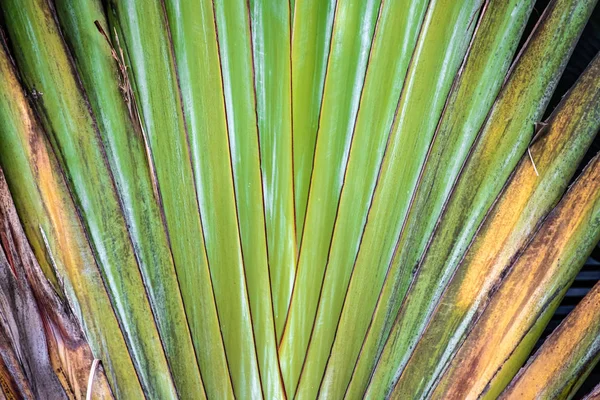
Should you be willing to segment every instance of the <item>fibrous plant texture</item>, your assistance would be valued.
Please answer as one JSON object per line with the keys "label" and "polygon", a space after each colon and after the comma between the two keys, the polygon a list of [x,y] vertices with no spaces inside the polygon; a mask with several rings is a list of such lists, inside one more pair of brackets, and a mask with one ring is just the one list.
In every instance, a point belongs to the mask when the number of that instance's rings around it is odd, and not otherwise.
{"label": "fibrous plant texture", "polygon": [[4,0],[0,1],[0,399],[234,399],[384,399],[572,398],[600,358],[600,283],[535,351],[539,337],[600,237],[600,155],[588,155],[600,126],[600,54],[592,58],[571,88],[555,104],[550,102],[597,0],[552,0],[540,11],[533,0]]}

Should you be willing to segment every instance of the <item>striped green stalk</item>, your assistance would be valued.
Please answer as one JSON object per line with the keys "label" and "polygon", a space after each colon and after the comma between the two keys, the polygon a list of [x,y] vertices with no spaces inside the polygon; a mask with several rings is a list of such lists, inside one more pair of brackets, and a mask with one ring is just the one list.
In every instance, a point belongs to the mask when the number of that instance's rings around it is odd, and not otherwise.
{"label": "striped green stalk", "polygon": [[328,62],[315,151],[314,162],[304,228],[299,251],[298,269],[289,311],[280,346],[280,354],[284,379],[288,393],[296,393],[297,384],[303,367],[320,292],[328,246],[331,236],[352,137],[362,91],[378,13],[381,0],[370,0],[363,2],[355,2],[348,0],[338,0],[331,42],[331,52]]}
{"label": "striped green stalk", "polygon": [[432,399],[477,397],[487,399],[497,398],[524,362],[583,264],[600,238],[600,157],[596,156],[557,206],[547,217],[526,248],[515,262],[507,276],[474,327],[440,379],[434,391],[430,394]]}
{"label": "striped green stalk", "polygon": [[301,240],[306,212],[309,190],[313,168],[313,161],[322,103],[325,78],[330,50],[334,15],[338,0],[292,0],[293,9],[291,57],[292,79],[292,106],[294,186],[297,243]]}
{"label": "striped green stalk", "polygon": [[297,252],[294,203],[292,137],[291,78],[291,41],[289,5],[287,2],[267,2],[260,0],[252,0],[250,4],[257,112],[260,141],[261,168],[263,177],[265,213],[273,308],[278,343],[282,334],[295,277]]}
{"label": "striped green stalk", "polygon": [[130,228],[123,216],[123,204],[118,193],[114,176],[110,170],[96,120],[90,109],[73,65],[54,19],[53,12],[47,2],[38,0],[8,2],[3,8],[5,20],[13,22],[8,26],[8,36],[14,46],[31,51],[18,51],[15,56],[26,87],[37,94],[33,104],[49,134],[51,143],[72,190],[74,199],[101,270],[121,325],[124,331],[146,394],[163,398],[176,398],[177,392],[150,304],[140,270],[152,267],[137,255]]}
{"label": "striped green stalk", "polygon": [[[394,99],[387,104],[388,117],[378,136],[371,134],[373,114],[381,105],[378,100],[381,90],[376,86],[365,86],[345,180],[335,224],[335,228],[328,255],[326,274],[306,363],[306,371],[311,371],[310,375],[301,377],[301,383],[307,387],[319,386],[335,336],[337,325],[355,260],[360,247],[377,180],[381,171],[383,179],[389,179],[390,174],[379,170],[396,110],[398,110],[398,121],[404,121],[407,114],[433,109],[432,120],[440,109],[469,41],[472,28],[468,27],[469,20],[474,17],[480,3],[476,1],[462,7],[448,7],[446,3],[429,4],[428,16],[424,16],[428,2],[412,2],[413,8],[400,2],[398,10],[384,9],[382,15],[403,15],[413,21],[407,36],[398,41],[408,42],[409,47],[404,55],[403,70],[399,77],[399,87]],[[378,75],[377,62],[388,62],[374,57],[381,57],[380,50],[390,54],[396,54],[393,49],[375,47],[366,76],[389,86],[389,79]],[[325,397],[342,395],[351,372],[349,367],[335,375],[341,378],[336,389],[329,386],[332,382],[328,381],[320,394]],[[388,18],[380,20],[376,31],[375,46],[379,41],[388,41]],[[432,89],[440,95],[425,99],[413,95],[422,89],[421,85]],[[421,129],[420,119],[413,119],[414,126],[409,122],[399,128],[401,122],[395,127],[408,131]],[[413,178],[409,172],[408,176],[397,176],[396,188],[402,187],[402,183]],[[400,142],[394,140],[400,136],[389,137],[389,151]],[[429,143],[425,137],[420,144],[424,154]],[[412,62],[405,83],[403,78],[407,72],[408,62]],[[402,210],[402,203],[395,199],[397,210]],[[372,240],[374,231],[370,231],[367,240]],[[379,207],[389,207],[391,203],[387,204],[379,203]],[[455,27],[449,31],[438,27]],[[373,146],[377,151],[364,151]],[[415,164],[420,162],[419,157],[414,157]],[[412,162],[404,165],[409,170]],[[372,258],[377,266],[378,258]]]}
{"label": "striped green stalk", "polygon": [[533,1],[513,0],[509,2],[501,0],[492,0],[485,8],[466,59],[452,88],[433,141],[401,235],[399,240],[376,307],[359,354],[343,362],[356,363],[346,394],[352,398],[362,395],[366,389],[373,366],[382,349],[407,289],[413,266],[417,264],[437,221],[462,165],[488,112],[500,89],[533,5]]}
{"label": "striped green stalk", "polygon": [[[442,1],[429,3],[422,25],[419,30],[415,48],[408,50],[411,54],[410,64],[400,97],[395,109],[394,119],[381,165],[374,165],[378,175],[371,176],[372,191],[364,191],[362,202],[352,202],[351,198],[362,192],[355,182],[345,187],[329,258],[325,294],[321,301],[319,318],[324,318],[329,313],[334,313],[333,328],[323,347],[314,349],[325,353],[313,368],[320,374],[326,371],[321,396],[340,396],[345,392],[352,370],[348,365],[352,365],[358,354],[363,336],[368,326],[389,258],[393,252],[394,236],[398,235],[417,179],[445,100],[467,48],[475,25],[473,21],[481,5],[481,1],[469,1],[466,5]],[[348,182],[363,181],[361,159],[353,153],[350,159]],[[425,88],[436,95],[424,97],[418,94]],[[350,243],[351,252],[342,250],[345,241]],[[354,152],[360,152],[361,147],[359,142],[353,145]],[[329,297],[333,298],[334,309],[329,312]],[[340,370],[340,362],[345,363],[344,372]],[[409,115],[420,115],[420,118],[409,118]],[[337,286],[340,293],[332,295]],[[323,323],[319,319],[316,326]]]}
{"label": "striped green stalk", "polygon": [[107,377],[116,396],[127,398],[143,398],[144,394],[130,353],[131,343],[124,337],[88,238],[61,169],[44,132],[39,125],[21,88],[9,56],[3,46],[0,50],[0,108],[0,160],[18,212],[33,250],[44,271],[53,271],[71,309],[80,322],[95,357],[103,360]]}
{"label": "striped green stalk", "polygon": [[[239,233],[230,153],[220,67],[216,29],[212,0],[206,0],[194,2],[174,0],[170,0],[165,3],[169,20],[184,111],[189,135],[192,164],[194,169],[197,195],[202,216],[207,249],[212,265],[243,268],[243,263]],[[233,392],[229,382],[227,370],[220,370],[211,379],[211,385],[206,384],[208,397],[233,397]],[[205,362],[207,373],[214,369],[210,366],[211,361],[208,357]]]}
{"label": "striped green stalk", "polygon": [[390,390],[390,385],[404,367],[438,300],[485,216],[515,166],[527,148],[534,132],[534,123],[539,121],[574,46],[593,8],[595,0],[583,2],[570,0],[559,0],[552,4],[511,73],[510,77],[489,114],[473,150],[469,156],[423,257],[417,266],[417,270],[393,326],[370,383],[369,395],[376,397]]}
{"label": "striped green stalk", "polygon": [[193,169],[188,128],[186,124],[174,56],[173,44],[163,7],[157,2],[139,2],[134,0],[113,2],[111,8],[123,37],[123,42],[130,61],[136,98],[140,99],[139,106],[155,167],[176,267],[180,278],[182,293],[196,350],[200,354],[202,374],[211,372],[211,362],[218,362],[219,372],[215,374],[212,391],[219,389],[218,384],[229,386],[227,382],[215,380],[228,368],[234,393],[238,395],[261,393],[243,266],[235,252],[214,239],[216,226],[201,212],[199,190],[195,184],[199,171]]}
{"label": "striped green stalk", "polygon": [[255,73],[253,61],[252,34],[249,5],[245,0],[227,0],[214,2],[223,83],[235,187],[238,214],[248,290],[251,308],[256,346],[264,394],[267,399],[285,397],[278,361],[277,344],[270,280],[267,244],[267,229],[264,210],[264,183],[260,168],[262,162],[257,115],[256,91],[254,79]]}
{"label": "striped green stalk", "polygon": [[[354,261],[383,156],[406,75],[429,1],[397,1],[393,2],[383,2],[379,21],[377,25],[356,122],[346,170],[329,250],[328,257],[313,261],[326,265],[324,280],[306,363],[308,368],[317,368],[314,375],[308,373],[301,380],[303,385],[319,386],[332,343]],[[340,392],[327,387],[333,383],[328,381],[322,390],[324,395]],[[348,368],[337,371],[336,377],[341,377]]]}
{"label": "striped green stalk", "polygon": [[[0,6],[0,273],[0,398],[213,398],[238,399],[393,398],[406,399],[571,397],[599,360],[595,312],[577,310],[534,357],[528,357],[600,233],[600,154],[563,195],[600,125],[600,54],[561,100],[555,90],[572,53],[598,0],[549,0],[545,12],[531,16],[536,0],[218,0],[4,0]],[[545,123],[540,122],[551,97],[560,103]],[[530,38],[520,37],[535,21]]]}
{"label": "striped green stalk", "polygon": [[105,31],[107,24],[100,2],[93,0],[78,1],[58,0],[55,4],[66,42],[72,50],[73,57],[95,117],[123,208],[123,213],[129,228],[151,304],[155,314],[167,357],[173,371],[174,380],[180,395],[186,397],[203,391],[203,386],[182,300],[168,240],[152,182],[155,178],[149,168],[145,145],[135,112],[131,114],[125,99],[132,93],[123,93],[124,79],[112,54],[116,49],[112,49],[107,37],[103,36],[96,26],[96,20]]}

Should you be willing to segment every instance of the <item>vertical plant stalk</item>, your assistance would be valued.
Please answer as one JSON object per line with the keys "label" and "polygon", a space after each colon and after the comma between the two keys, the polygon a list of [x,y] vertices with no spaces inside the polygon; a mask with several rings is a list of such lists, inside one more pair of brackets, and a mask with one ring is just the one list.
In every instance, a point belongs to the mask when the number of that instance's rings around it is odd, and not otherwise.
{"label": "vertical plant stalk", "polygon": [[[363,240],[373,240],[373,230],[365,237],[367,219],[370,212],[377,180],[395,173],[382,169],[381,162],[385,151],[393,151],[400,135],[392,133],[388,140],[394,118],[398,116],[398,121],[407,120],[407,115],[431,111],[431,119],[435,119],[460,63],[473,29],[467,23],[477,12],[479,5],[478,1],[449,8],[447,3],[430,3],[428,10],[427,2],[413,3],[414,9],[402,3],[393,5],[401,9],[394,11],[388,10],[386,2],[376,30],[375,50],[379,51],[377,40],[386,40],[387,19],[385,15],[404,15],[408,18],[414,18],[414,24],[407,37],[400,40],[410,42],[404,61],[404,72],[399,78],[406,76],[406,80],[388,110],[389,118],[378,143],[371,144],[378,147],[377,156],[370,159],[372,153],[366,153],[364,157],[359,154],[370,146],[366,143],[378,137],[370,134],[370,123],[372,108],[377,106],[378,91],[369,86],[364,89],[340,202],[338,207],[333,236],[329,249],[323,288],[305,367],[312,377],[306,384],[310,386],[318,385],[324,372],[336,333],[336,329],[355,261]],[[333,391],[326,385],[324,396],[342,396],[352,369],[334,366],[339,386]],[[415,143],[413,159],[417,164],[429,145],[425,135]],[[436,96],[426,99],[413,95],[421,90],[420,84],[435,87]],[[372,52],[367,78],[377,71],[378,53]],[[408,176],[397,175],[396,188],[401,187],[411,179],[409,171]],[[409,131],[421,123],[415,119],[407,122],[403,129]],[[402,210],[402,195],[394,200],[396,210]],[[369,253],[377,266],[381,259],[381,254]],[[390,204],[381,201],[378,206],[389,209]],[[449,30],[437,29],[441,26],[455,27]],[[404,165],[408,171],[413,167],[411,162]],[[384,222],[382,232],[390,233]],[[396,49],[386,49],[388,53],[394,54]],[[421,126],[422,130],[427,132],[427,127]],[[344,346],[351,352],[350,346]]]}
{"label": "vertical plant stalk", "polygon": [[280,349],[284,379],[288,393],[295,393],[304,363],[319,299],[329,243],[331,239],[336,212],[354,130],[354,126],[364,85],[365,77],[381,0],[370,0],[360,3],[344,0],[340,0],[337,4],[323,94],[311,182],[304,228],[298,258],[297,274]]}
{"label": "vertical plant stalk", "polygon": [[45,0],[30,0],[23,2],[9,2],[2,9],[5,20],[10,21],[7,27],[9,37],[13,46],[31,50],[14,53],[26,87],[33,93],[41,93],[32,103],[49,135],[51,144],[64,171],[94,253],[129,345],[146,394],[163,398],[177,398],[177,392],[157,327],[157,323],[147,295],[141,272],[143,261],[138,257],[127,222],[123,215],[123,205],[119,197],[114,176],[110,170],[97,124],[70,56],[67,51],[55,19],[54,11]]}
{"label": "vertical plant stalk", "polygon": [[[340,396],[344,393],[352,371],[348,366],[354,364],[375,305],[386,267],[393,252],[394,238],[399,234],[418,176],[446,98],[469,43],[481,5],[481,1],[469,1],[466,5],[442,1],[431,1],[428,5],[422,25],[418,26],[418,35],[399,100],[394,108],[395,112],[381,163],[372,165],[376,173],[372,195],[367,193],[365,205],[352,212],[351,190],[344,192],[330,253],[325,301],[336,284],[336,275],[343,271],[340,291],[342,295],[337,300],[333,333],[327,338],[319,372],[325,367],[324,391],[327,395]],[[353,164],[361,159],[351,157],[347,179],[351,188],[355,179],[361,180],[359,164]],[[342,244],[346,241],[351,243],[352,252],[342,252]],[[436,94],[425,97],[419,95],[424,90]],[[360,146],[354,144],[352,150],[360,152]],[[323,309],[323,316],[327,315],[328,307]],[[346,366],[340,370],[341,362]],[[426,10],[419,9],[419,15]]]}
{"label": "vertical plant stalk", "polygon": [[[219,52],[213,4],[211,0],[195,2],[175,0],[167,0],[165,4],[170,26],[183,105],[188,131],[198,199],[203,220],[204,231],[208,255],[212,265],[220,266],[223,270],[229,269],[234,270],[243,268],[242,250],[238,222],[225,107],[219,57]],[[208,397],[233,396],[232,387],[225,388],[229,380],[228,371],[214,371],[210,359],[205,359],[205,367],[211,374],[211,388]]]}
{"label": "vertical plant stalk", "polygon": [[261,168],[264,190],[265,214],[273,307],[278,343],[282,334],[295,277],[297,252],[294,201],[293,161],[292,146],[291,61],[291,40],[289,6],[288,2],[267,2],[259,0],[252,0],[250,4],[257,113],[260,142]]}
{"label": "vertical plant stalk", "polygon": [[[453,85],[432,143],[400,237],[396,245],[395,253],[388,271],[366,334],[346,394],[351,397],[360,396],[365,392],[374,364],[383,347],[403,299],[413,272],[411,266],[416,265],[429,239],[458,174],[501,86],[534,3],[530,1],[513,0],[509,2],[498,0],[492,0],[486,7],[476,28],[474,38],[456,81]],[[355,362],[355,358],[348,362]]]}
{"label": "vertical plant stalk", "polygon": [[[226,1],[213,1],[219,46],[222,77],[234,179],[235,192],[245,270],[245,276],[251,312],[251,320],[250,333],[243,336],[250,338],[253,331],[259,368],[263,394],[267,398],[280,398],[285,396],[283,384],[279,367],[268,256],[267,229],[265,217],[265,190],[266,184],[261,173],[262,157],[260,143],[261,129],[257,105],[256,79],[253,45],[253,30],[250,7],[252,3],[241,0],[228,0]],[[239,376],[248,381],[249,370]],[[248,364],[252,361],[248,350],[246,355]],[[259,23],[258,30],[263,29]]]}
{"label": "vertical plant stalk", "polygon": [[292,12],[293,19],[291,41],[292,97],[294,189],[296,221],[296,235],[298,244],[302,237],[310,184],[313,171],[313,164],[317,133],[321,112],[326,71],[329,57],[335,11],[338,0],[291,0]]}
{"label": "vertical plant stalk", "polygon": [[178,281],[162,216],[153,183],[156,178],[149,167],[143,134],[139,123],[136,105],[121,56],[122,49],[112,45],[105,30],[108,26],[100,2],[95,0],[74,1],[58,0],[55,4],[59,21],[63,27],[64,37],[71,49],[78,72],[94,113],[123,209],[123,213],[128,225],[150,300],[179,395],[185,397],[203,395],[203,386],[182,300]]}
{"label": "vertical plant stalk", "polygon": [[[240,381],[240,375],[229,368],[233,365],[240,366],[245,354],[240,352],[240,346],[252,356],[252,348],[246,349],[250,336],[242,334],[241,326],[248,326],[249,307],[244,295],[245,287],[239,277],[242,266],[238,264],[220,265],[223,248],[208,247],[212,234],[204,225],[204,217],[201,213],[199,189],[196,185],[198,171],[193,168],[193,159],[188,128],[186,124],[175,59],[175,48],[163,2],[109,1],[109,22],[118,34],[128,61],[132,83],[155,169],[173,256],[188,320],[202,375],[211,392],[229,393],[230,383],[225,379],[226,373],[231,375],[233,391],[242,390],[245,383],[253,383],[251,374],[245,382]],[[229,251],[235,260],[236,253]],[[241,334],[245,340],[238,340]]]}
{"label": "vertical plant stalk", "polygon": [[[379,173],[381,163],[411,58],[429,1],[383,1],[381,7],[379,20],[376,28],[362,96],[356,121],[346,169],[329,249],[327,256],[325,273],[305,369],[320,362],[322,370],[332,344],[352,269],[352,265],[360,244],[360,240]],[[345,388],[344,376],[349,368],[336,369],[336,374],[327,376],[320,389],[321,396],[340,396]],[[318,370],[314,377],[320,382],[323,372]]]}

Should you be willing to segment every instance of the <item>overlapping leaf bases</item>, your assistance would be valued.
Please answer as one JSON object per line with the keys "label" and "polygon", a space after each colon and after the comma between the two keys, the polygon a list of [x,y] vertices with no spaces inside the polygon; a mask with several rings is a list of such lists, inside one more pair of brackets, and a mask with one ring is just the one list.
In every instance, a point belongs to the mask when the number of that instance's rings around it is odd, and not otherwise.
{"label": "overlapping leaf bases", "polygon": [[273,399],[571,398],[600,358],[599,330],[600,290],[597,286],[531,357],[529,353],[600,236],[600,159],[596,156],[578,177],[574,175],[600,127],[600,56],[596,56],[546,120],[541,120],[597,0],[551,0],[526,40],[522,36],[535,7],[535,0],[3,0],[0,4],[0,222],[0,398]]}

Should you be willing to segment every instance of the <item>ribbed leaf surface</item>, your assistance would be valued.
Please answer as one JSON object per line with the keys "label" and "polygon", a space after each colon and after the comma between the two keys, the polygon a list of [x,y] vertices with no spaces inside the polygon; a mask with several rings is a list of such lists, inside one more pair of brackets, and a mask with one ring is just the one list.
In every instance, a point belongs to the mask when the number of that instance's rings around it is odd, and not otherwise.
{"label": "ribbed leaf surface", "polygon": [[251,21],[258,130],[260,138],[260,156],[264,195],[265,220],[267,236],[269,268],[273,301],[273,310],[278,341],[282,334],[295,277],[297,251],[294,203],[293,166],[291,75],[291,28],[289,5],[284,2],[251,1]]}
{"label": "ribbed leaf surface", "polygon": [[428,154],[404,227],[397,243],[393,260],[389,269],[371,322],[360,351],[351,382],[347,390],[348,396],[359,396],[365,391],[375,360],[379,355],[388,336],[395,316],[400,308],[413,273],[413,269],[423,252],[470,149],[501,86],[511,61],[527,16],[533,5],[532,1],[524,2],[517,0],[512,2],[492,1],[486,7],[477,28],[466,59],[452,88]]}
{"label": "ribbed leaf surface", "polygon": [[[515,399],[549,397],[560,399],[565,399],[573,397],[583,381],[600,359],[600,293],[600,284],[596,284],[577,307],[562,323],[530,360],[500,397],[502,399]],[[558,366],[554,368],[547,368],[552,365]]]}
{"label": "ribbed leaf surface", "polygon": [[72,190],[72,194],[94,254],[102,272],[113,305],[132,351],[140,378],[147,394],[164,398],[176,398],[176,390],[158,331],[155,316],[150,306],[140,269],[145,269],[144,260],[137,257],[129,228],[123,215],[123,206],[118,194],[114,177],[110,170],[97,124],[79,82],[48,3],[37,0],[10,3],[3,7],[4,18],[12,21],[8,33],[13,44],[25,48],[31,48],[30,52],[17,52],[16,58],[24,83],[29,90],[41,93],[33,103],[50,137],[50,141]]}
{"label": "ribbed leaf surface", "polygon": [[44,132],[39,125],[18,82],[7,53],[3,49],[0,53],[0,66],[3,78],[0,82],[1,99],[0,118],[2,140],[0,142],[0,159],[21,219],[37,259],[46,264],[43,271],[54,270],[71,307],[78,318],[84,321],[83,330],[90,343],[95,357],[103,360],[113,392],[117,396],[140,398],[144,396],[129,350],[131,345],[122,331],[82,224],[60,167]]}
{"label": "ribbed leaf surface", "polygon": [[600,237],[600,157],[595,157],[558,205],[548,216],[527,247],[515,262],[506,278],[479,319],[476,326],[469,334],[431,395],[432,399],[444,399],[450,397],[481,396],[485,398],[496,398],[516,373],[515,366],[522,365],[565,292]]}
{"label": "ribbed leaf surface", "polygon": [[[594,1],[586,2],[572,1],[558,7],[554,3],[522,54],[488,116],[460,175],[423,257],[416,267],[416,271],[391,331],[370,383],[368,392],[375,396],[390,390],[390,385],[398,370],[403,368],[441,294],[457,267],[483,219],[530,142],[534,132],[534,123],[539,121],[549,99],[548,93],[553,91],[570,53],[594,5]],[[560,50],[555,43],[559,36],[564,47]],[[531,71],[537,71],[535,79],[531,79]]]}
{"label": "ribbed leaf surface", "polygon": [[291,2],[294,6],[292,34],[292,46],[291,50],[292,66],[293,155],[296,221],[297,241],[301,240],[305,219],[308,196],[312,173],[316,139],[322,107],[324,82],[330,52],[333,27],[333,20],[338,0],[300,0]]}
{"label": "ribbed leaf surface", "polygon": [[[443,369],[446,362],[456,350],[465,334],[487,304],[486,299],[491,296],[514,259],[558,200],[566,188],[600,126],[600,116],[597,105],[600,94],[600,59],[596,59],[593,64],[557,108],[540,135],[543,135],[522,158],[490,212],[440,300],[395,388],[396,393],[413,395],[424,393]],[[429,376],[428,381],[421,379],[425,375]]]}
{"label": "ribbed leaf surface", "polygon": [[[600,123],[600,58],[595,40],[578,38],[595,30],[589,20],[598,0],[5,0],[0,2],[0,389],[0,398],[234,399],[491,398],[571,397],[598,361],[594,291],[532,358],[528,356],[598,237],[599,156],[576,178],[582,159],[589,160]],[[568,65],[577,65],[577,77],[560,78]]]}
{"label": "ribbed leaf surface", "polygon": [[[190,395],[202,389],[202,383],[190,334],[180,292],[178,277],[176,273],[162,216],[152,182],[155,178],[148,166],[144,139],[134,104],[127,105],[125,100],[130,93],[123,93],[126,76],[120,76],[118,65],[113,58],[111,51],[119,52],[98,29],[95,23],[108,30],[100,2],[91,1],[56,1],[56,8],[60,22],[64,28],[65,38],[70,47],[96,120],[122,205],[123,211],[140,265],[144,281],[170,365],[174,372],[175,381],[180,395]],[[90,42],[97,45],[89,46]]]}

